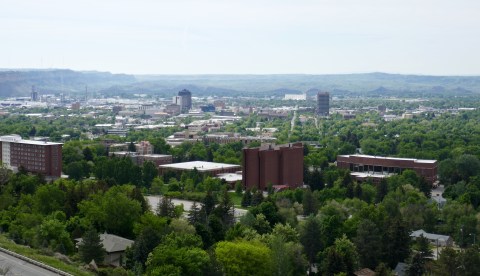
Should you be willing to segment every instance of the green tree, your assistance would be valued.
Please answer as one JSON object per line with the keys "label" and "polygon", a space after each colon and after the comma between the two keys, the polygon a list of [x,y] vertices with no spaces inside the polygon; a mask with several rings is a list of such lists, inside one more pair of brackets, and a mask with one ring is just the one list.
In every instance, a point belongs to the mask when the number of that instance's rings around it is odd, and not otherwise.
{"label": "green tree", "polygon": [[[202,245],[201,239],[197,235],[187,234],[178,235],[178,234],[173,233],[166,236],[160,245],[155,248],[148,258],[147,263],[147,274],[152,275],[157,275],[155,271],[165,271],[167,266],[173,266],[175,272],[181,272],[177,275],[203,275],[210,261],[208,253],[201,249]],[[170,267],[167,271],[172,271]]]}
{"label": "green tree", "polygon": [[85,147],[83,150],[83,155],[85,160],[88,161],[92,161],[94,160],[94,156],[92,151],[90,147]]}
{"label": "green tree", "polygon": [[143,183],[144,187],[149,188],[150,188],[153,181],[158,175],[158,170],[156,166],[153,162],[149,161],[145,162],[144,161],[142,168],[142,173]]}
{"label": "green tree", "polygon": [[159,216],[163,217],[172,218],[176,217],[175,210],[175,206],[173,203],[171,198],[166,196],[162,196],[159,200],[156,211]]}
{"label": "green tree", "polygon": [[272,263],[271,250],[263,244],[258,242],[251,242],[243,241],[229,242],[223,241],[216,244],[215,255],[217,260],[221,265],[226,276],[227,275],[240,275],[244,276],[255,275],[272,275]]}
{"label": "green tree", "polygon": [[90,227],[84,235],[81,242],[79,243],[78,248],[79,254],[81,259],[84,263],[88,263],[93,260],[98,264],[102,264],[106,253],[102,243],[100,237],[94,227]]}
{"label": "green tree", "polygon": [[302,200],[304,215],[307,216],[311,214],[316,214],[318,210],[318,203],[316,199],[313,195],[313,193],[309,190],[311,189],[306,189],[303,194],[303,202]]}
{"label": "green tree", "polygon": [[300,233],[300,241],[304,247],[305,254],[310,265],[309,271],[311,271],[311,266],[315,263],[318,252],[322,251],[321,235],[320,222],[313,216],[309,216],[304,222],[301,226],[299,233]]}
{"label": "green tree", "polygon": [[134,143],[133,142],[132,140],[128,145],[128,151],[131,152],[136,152],[136,148]]}

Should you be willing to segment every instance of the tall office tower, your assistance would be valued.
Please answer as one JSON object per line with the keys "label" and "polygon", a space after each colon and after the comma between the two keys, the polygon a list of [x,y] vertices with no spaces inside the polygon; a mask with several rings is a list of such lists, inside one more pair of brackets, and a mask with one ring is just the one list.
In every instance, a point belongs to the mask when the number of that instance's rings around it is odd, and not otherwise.
{"label": "tall office tower", "polygon": [[318,92],[317,95],[317,108],[316,113],[321,116],[328,116],[329,114],[329,100],[330,96],[329,92]]}
{"label": "tall office tower", "polygon": [[291,144],[274,146],[270,145],[254,148],[243,148],[243,167],[242,171],[243,179],[243,186],[247,189],[256,188],[260,190],[265,190],[271,182],[272,185],[284,185],[292,188],[296,188],[303,185],[303,143],[295,143]]}
{"label": "tall office tower", "polygon": [[18,135],[11,134],[13,135],[0,136],[0,154],[2,163],[8,168],[16,170],[22,167],[29,172],[38,173],[52,177],[60,177],[62,170],[62,143],[56,143],[40,141],[24,140]]}
{"label": "tall office tower", "polygon": [[31,101],[38,101],[38,93],[35,88],[35,86],[32,86],[31,99]]}
{"label": "tall office tower", "polygon": [[188,110],[190,110],[192,106],[191,93],[191,92],[185,89],[183,90],[178,92],[178,97],[179,95],[182,99],[181,100],[181,108],[182,112],[188,112]]}

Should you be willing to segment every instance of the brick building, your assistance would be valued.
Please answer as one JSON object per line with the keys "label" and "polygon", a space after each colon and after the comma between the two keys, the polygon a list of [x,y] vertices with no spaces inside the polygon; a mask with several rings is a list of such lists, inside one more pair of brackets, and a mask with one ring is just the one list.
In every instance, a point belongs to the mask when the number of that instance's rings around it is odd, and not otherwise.
{"label": "brick building", "polygon": [[0,154],[2,163],[13,170],[18,170],[21,166],[29,172],[42,174],[48,177],[60,177],[62,172],[62,143],[56,143],[41,141],[24,140],[18,135],[0,136]]}
{"label": "brick building", "polygon": [[340,168],[349,169],[357,180],[363,180],[367,178],[370,178],[378,180],[389,176],[393,174],[398,174],[407,169],[413,170],[419,175],[425,177],[426,181],[433,185],[437,180],[437,160],[428,160],[405,158],[384,157],[365,155],[339,155],[337,158],[337,166]]}
{"label": "brick building", "polygon": [[303,185],[303,143],[295,143],[291,144],[274,146],[270,145],[254,148],[243,148],[243,185],[247,190],[255,187],[260,190],[265,190],[270,182],[274,185],[285,185],[292,188],[295,188]]}

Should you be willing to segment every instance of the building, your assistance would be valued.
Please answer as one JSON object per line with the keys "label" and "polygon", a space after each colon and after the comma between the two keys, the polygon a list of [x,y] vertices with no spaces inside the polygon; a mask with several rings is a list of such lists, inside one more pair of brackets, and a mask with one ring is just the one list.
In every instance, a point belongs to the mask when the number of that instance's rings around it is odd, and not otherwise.
{"label": "building", "polygon": [[178,97],[181,97],[180,104],[182,112],[188,112],[192,107],[191,92],[188,90],[184,89],[178,92]]}
{"label": "building", "polygon": [[304,94],[285,94],[284,99],[285,100],[306,100],[307,96],[306,97],[306,93],[302,93]]}
{"label": "building", "polygon": [[0,154],[2,158],[2,163],[12,170],[17,170],[21,167],[29,172],[42,174],[48,177],[60,177],[62,172],[62,143],[56,143],[41,141],[24,140],[18,135],[0,136]]}
{"label": "building", "polygon": [[141,155],[153,154],[154,152],[154,146],[148,141],[142,141],[140,142],[135,144],[135,148],[137,153]]}
{"label": "building", "polygon": [[[131,247],[134,241],[115,235],[105,233],[99,235],[104,249],[105,249],[106,253],[104,260],[104,264],[118,267],[124,265],[126,260],[125,252],[128,247]],[[77,238],[77,247],[83,242],[83,238]]]}
{"label": "building", "polygon": [[243,148],[243,186],[247,189],[256,188],[260,190],[265,190],[270,183],[274,185],[285,185],[292,188],[303,186],[303,143],[290,144],[274,146],[270,145],[254,148]]}
{"label": "building", "polygon": [[35,86],[32,86],[31,99],[31,101],[36,101],[34,102],[38,101],[39,97],[38,98],[38,93],[35,88]]}
{"label": "building", "polygon": [[318,92],[317,95],[317,108],[316,113],[321,116],[328,116],[329,114],[329,104],[330,96],[329,92]]}
{"label": "building", "polygon": [[159,168],[159,175],[162,175],[169,171],[176,172],[180,174],[184,171],[191,171],[195,169],[200,173],[205,174],[211,176],[217,176],[218,174],[229,173],[234,173],[241,170],[241,166],[232,164],[219,163],[200,161],[189,161],[191,162],[173,163],[174,164],[160,165]]}
{"label": "building", "polygon": [[171,164],[173,160],[173,159],[172,155],[154,154],[138,154],[137,152],[121,151],[117,151],[113,152],[109,152],[109,156],[122,158],[123,157],[129,157],[135,165],[142,166],[145,162],[149,161],[153,162],[156,166],[167,164]]}
{"label": "building", "polygon": [[428,233],[421,229],[419,230],[413,231],[410,235],[413,239],[417,239],[421,237],[422,236],[428,239],[431,244],[439,246],[452,246],[453,244],[453,240],[450,236],[437,234]]}
{"label": "building", "polygon": [[394,174],[398,174],[408,169],[415,171],[419,175],[425,178],[427,182],[433,185],[437,180],[437,160],[428,160],[405,158],[384,157],[367,155],[359,155],[337,155],[337,166],[344,169],[348,169],[352,172],[352,176],[361,181],[370,178],[378,182],[382,178],[384,178]]}

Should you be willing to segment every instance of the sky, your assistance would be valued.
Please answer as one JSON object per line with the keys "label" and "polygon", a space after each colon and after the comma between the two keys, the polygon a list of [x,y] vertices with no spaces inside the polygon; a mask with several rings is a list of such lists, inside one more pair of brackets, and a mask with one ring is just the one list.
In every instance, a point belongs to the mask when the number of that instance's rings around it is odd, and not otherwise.
{"label": "sky", "polygon": [[140,0],[134,1],[114,0],[65,0],[59,1],[41,0],[0,0],[0,68],[67,68],[77,70],[93,70],[135,74],[339,74],[377,72],[431,75],[480,75],[480,0],[253,0],[234,1]]}

